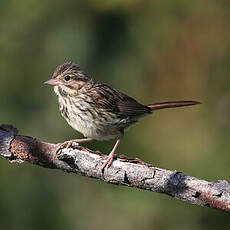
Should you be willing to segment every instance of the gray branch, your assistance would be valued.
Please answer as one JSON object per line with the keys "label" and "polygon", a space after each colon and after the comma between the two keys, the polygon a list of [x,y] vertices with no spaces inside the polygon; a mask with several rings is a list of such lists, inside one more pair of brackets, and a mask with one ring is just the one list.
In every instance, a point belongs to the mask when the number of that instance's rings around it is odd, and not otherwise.
{"label": "gray branch", "polygon": [[230,184],[226,181],[222,180],[217,182],[210,182],[186,175],[181,172],[168,170],[154,167],[152,165],[145,163],[138,159],[129,159],[123,156],[115,160],[111,166],[102,173],[100,169],[105,161],[105,156],[98,152],[94,152],[90,150],[77,145],[73,148],[63,149],[59,155],[54,160],[54,152],[58,145],[40,141],[40,140],[27,136],[17,135],[17,131],[12,125],[2,125],[0,128],[0,155],[12,162],[17,162],[21,163],[26,161],[43,167],[62,170],[101,180],[105,182],[137,188],[166,194],[173,197],[195,204],[221,210],[230,213]]}

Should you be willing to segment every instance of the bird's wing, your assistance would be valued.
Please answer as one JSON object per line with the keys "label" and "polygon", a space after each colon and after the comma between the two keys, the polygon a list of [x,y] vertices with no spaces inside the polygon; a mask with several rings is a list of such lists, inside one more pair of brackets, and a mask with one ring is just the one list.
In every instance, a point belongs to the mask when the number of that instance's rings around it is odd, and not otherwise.
{"label": "bird's wing", "polygon": [[142,116],[142,115],[151,113],[151,109],[148,107],[139,103],[134,99],[130,97],[123,93],[119,92],[111,87],[101,83],[102,84],[97,84],[91,91],[90,89],[90,93],[94,101],[100,108],[105,110],[106,111],[117,113],[119,115],[123,117],[132,116]]}

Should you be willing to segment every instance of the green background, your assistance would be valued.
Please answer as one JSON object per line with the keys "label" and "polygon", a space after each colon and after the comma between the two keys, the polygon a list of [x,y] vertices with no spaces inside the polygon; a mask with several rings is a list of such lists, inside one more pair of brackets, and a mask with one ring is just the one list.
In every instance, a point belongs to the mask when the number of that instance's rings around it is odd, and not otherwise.
{"label": "green background", "polygon": [[[230,172],[230,144],[229,140],[230,132],[230,4],[229,0],[172,0],[153,1],[135,0],[42,1],[36,0],[0,0],[0,109],[1,123],[13,124],[22,134],[35,137],[48,142],[60,142],[82,136],[68,126],[59,113],[56,97],[51,87],[43,85],[44,81],[49,79],[57,65],[69,60],[76,62],[91,76],[112,86],[136,98],[139,102],[148,104],[154,102],[180,99],[201,101],[202,105],[180,109],[159,111],[143,120],[127,132],[117,152],[132,157],[137,157],[158,167],[181,171],[187,174],[211,181],[222,179],[229,180]],[[27,164],[12,164],[0,158],[0,229],[96,229],[220,229],[227,229],[230,220],[229,215],[219,211],[193,205],[159,194],[107,184],[91,179],[54,170],[50,170]],[[89,148],[108,153],[114,144],[114,140],[106,142],[97,142],[86,144]]]}

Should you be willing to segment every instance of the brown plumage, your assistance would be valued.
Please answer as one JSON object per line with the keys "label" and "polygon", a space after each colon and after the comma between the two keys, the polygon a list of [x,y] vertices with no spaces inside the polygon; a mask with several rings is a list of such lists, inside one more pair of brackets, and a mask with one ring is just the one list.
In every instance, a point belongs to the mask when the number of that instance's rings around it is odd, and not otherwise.
{"label": "brown plumage", "polygon": [[116,150],[124,134],[124,132],[128,127],[137,122],[141,118],[152,113],[152,111],[167,108],[196,105],[201,103],[194,101],[172,101],[145,105],[141,104],[129,96],[105,84],[99,82],[89,77],[78,65],[71,62],[68,62],[58,66],[51,79],[44,83],[54,86],[54,90],[58,97],[60,111],[62,115],[67,121],[69,125],[82,134],[87,138],[76,140],[66,141],[59,146],[56,153],[65,146],[69,147],[74,142],[80,143],[95,140],[101,140],[113,138],[117,138],[117,142],[108,157],[102,168],[102,170],[107,166],[111,165],[115,155]]}

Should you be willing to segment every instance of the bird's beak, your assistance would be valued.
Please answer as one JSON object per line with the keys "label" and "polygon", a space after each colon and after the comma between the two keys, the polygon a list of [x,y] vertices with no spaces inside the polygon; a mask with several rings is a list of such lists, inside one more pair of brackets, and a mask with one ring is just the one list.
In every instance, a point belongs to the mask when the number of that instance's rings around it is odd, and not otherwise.
{"label": "bird's beak", "polygon": [[56,79],[55,79],[52,78],[48,80],[43,83],[46,84],[50,85],[55,86],[59,84],[59,81]]}

